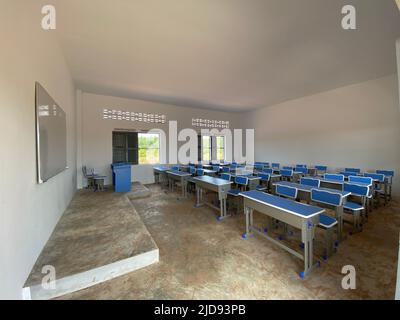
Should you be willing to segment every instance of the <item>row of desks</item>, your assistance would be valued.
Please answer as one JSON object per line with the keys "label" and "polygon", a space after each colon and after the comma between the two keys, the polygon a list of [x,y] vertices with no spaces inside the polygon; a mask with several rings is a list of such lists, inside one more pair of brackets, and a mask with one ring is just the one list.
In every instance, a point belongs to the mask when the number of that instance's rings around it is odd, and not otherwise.
{"label": "row of desks", "polygon": [[[240,193],[243,198],[244,210],[246,218],[246,228],[244,237],[246,237],[252,232],[260,235],[284,249],[304,261],[304,269],[299,276],[304,276],[315,267],[313,260],[313,241],[316,227],[319,222],[319,215],[325,212],[325,209],[315,206],[309,205],[262,192],[253,190]],[[196,185],[196,207],[204,205],[208,205],[220,212],[219,220],[227,217],[227,206],[226,202],[232,182],[213,176],[203,175],[205,176],[193,177],[188,172],[173,171],[168,167],[154,167],[154,173],[156,177],[156,182],[160,182],[160,176],[164,175],[164,178],[169,182],[170,188],[172,180],[179,181],[182,185],[182,196],[186,197],[187,189],[187,182],[190,177]],[[285,223],[293,227],[301,230],[301,239],[304,244],[304,251],[300,253],[287,246],[255,228],[253,224],[253,214],[254,210],[266,215],[271,219],[276,219]],[[277,183],[298,188],[298,198],[308,201],[310,200],[310,194],[313,187],[291,182],[279,181],[279,175],[275,175],[276,180],[271,183],[273,188]],[[333,191],[341,194],[345,200],[351,194],[337,189],[338,182],[319,178],[322,185],[320,189]],[[337,207],[335,211],[338,222],[338,239],[342,239],[343,227],[343,205]],[[203,200],[204,195],[207,190],[216,193],[219,201],[219,208]],[[330,188],[326,188],[326,186],[335,186],[335,189]],[[325,187],[322,183],[326,183]]]}

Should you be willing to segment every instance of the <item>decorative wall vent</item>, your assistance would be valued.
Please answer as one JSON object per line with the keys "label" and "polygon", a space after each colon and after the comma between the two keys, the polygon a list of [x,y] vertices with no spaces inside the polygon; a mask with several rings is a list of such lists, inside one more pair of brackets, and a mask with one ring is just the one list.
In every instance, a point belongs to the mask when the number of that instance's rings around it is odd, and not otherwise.
{"label": "decorative wall vent", "polygon": [[229,121],[216,120],[212,120],[196,118],[192,118],[192,126],[197,127],[210,128],[214,128],[229,129]]}
{"label": "decorative wall vent", "polygon": [[111,109],[103,109],[103,119],[110,120],[130,121],[134,122],[157,123],[166,124],[166,115],[150,113],[134,112],[126,111]]}

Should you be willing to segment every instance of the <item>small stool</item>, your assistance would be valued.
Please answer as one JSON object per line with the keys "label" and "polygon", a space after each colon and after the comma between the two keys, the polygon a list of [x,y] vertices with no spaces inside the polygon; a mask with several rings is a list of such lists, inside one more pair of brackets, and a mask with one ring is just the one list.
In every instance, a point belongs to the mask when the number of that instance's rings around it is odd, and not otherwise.
{"label": "small stool", "polygon": [[95,191],[99,190],[100,191],[104,191],[104,183],[105,177],[103,176],[97,176],[93,178],[94,181]]}

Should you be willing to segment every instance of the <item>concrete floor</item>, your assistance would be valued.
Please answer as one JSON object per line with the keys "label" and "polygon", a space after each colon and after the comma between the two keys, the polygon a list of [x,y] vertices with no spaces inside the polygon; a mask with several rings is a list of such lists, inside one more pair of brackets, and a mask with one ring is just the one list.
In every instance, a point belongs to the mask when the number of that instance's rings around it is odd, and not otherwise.
{"label": "concrete floor", "polygon": [[[177,201],[177,194],[168,194],[156,185],[150,186],[152,193],[151,198],[132,200],[134,206],[160,249],[160,259],[159,263],[80,291],[61,297],[61,299],[394,299],[395,290],[400,221],[400,207],[398,202],[392,201],[390,205],[373,211],[362,232],[348,237],[340,246],[338,252],[326,262],[304,279],[297,277],[302,265],[301,261],[259,236],[245,240],[241,238],[244,228],[244,215],[238,215],[220,222],[216,222],[216,212],[207,207],[193,208],[194,199]],[[353,290],[344,290],[341,286],[342,277],[341,270],[344,265],[354,265],[357,273],[357,288]],[[254,220],[262,226],[262,217]]]}

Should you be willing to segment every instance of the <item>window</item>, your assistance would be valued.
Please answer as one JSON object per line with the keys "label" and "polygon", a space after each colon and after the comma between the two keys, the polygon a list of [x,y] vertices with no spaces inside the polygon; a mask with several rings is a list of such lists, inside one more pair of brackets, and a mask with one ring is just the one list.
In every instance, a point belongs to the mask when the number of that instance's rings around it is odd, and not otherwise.
{"label": "window", "polygon": [[202,161],[211,161],[212,153],[212,147],[211,136],[202,136]]}
{"label": "window", "polygon": [[138,134],[139,148],[139,164],[155,164],[160,162],[160,139],[159,134],[140,133]]}
{"label": "window", "polygon": [[199,150],[198,155],[198,160],[201,161],[208,162],[212,160],[216,160],[221,161],[225,160],[225,136],[208,136],[204,135],[204,136],[199,135],[198,140],[199,144],[198,145]]}
{"label": "window", "polygon": [[221,161],[225,160],[225,137],[223,136],[217,136],[216,139],[216,160]]}
{"label": "window", "polygon": [[123,162],[133,164],[131,165],[144,164],[154,164],[160,162],[160,139],[159,134],[140,133],[132,132],[113,132],[113,163]]}
{"label": "window", "polygon": [[138,164],[138,134],[135,132],[113,132],[113,163],[123,162],[133,164]]}

